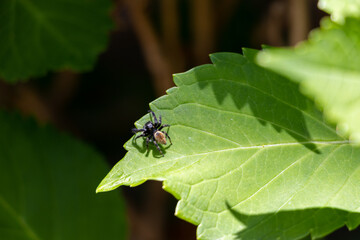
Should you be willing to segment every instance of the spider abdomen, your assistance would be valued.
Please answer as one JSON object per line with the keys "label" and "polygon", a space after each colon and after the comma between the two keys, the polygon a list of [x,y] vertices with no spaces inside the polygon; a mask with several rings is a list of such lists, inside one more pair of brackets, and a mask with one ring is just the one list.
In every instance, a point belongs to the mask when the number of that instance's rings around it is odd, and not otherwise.
{"label": "spider abdomen", "polygon": [[162,144],[165,145],[166,145],[166,138],[165,134],[160,131],[157,131],[154,133],[154,137],[157,142]]}

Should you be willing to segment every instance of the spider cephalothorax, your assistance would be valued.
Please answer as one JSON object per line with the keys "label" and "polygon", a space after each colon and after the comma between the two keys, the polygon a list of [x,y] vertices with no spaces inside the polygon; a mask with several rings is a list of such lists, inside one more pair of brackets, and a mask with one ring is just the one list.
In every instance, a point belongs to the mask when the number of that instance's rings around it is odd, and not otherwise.
{"label": "spider cephalothorax", "polygon": [[150,121],[146,122],[142,129],[133,128],[132,131],[135,134],[139,132],[142,132],[142,134],[136,137],[135,140],[136,142],[136,139],[142,137],[146,137],[146,146],[148,150],[148,143],[151,142],[155,145],[159,152],[164,156],[164,155],[160,148],[158,144],[166,144],[166,139],[167,137],[172,145],[171,139],[167,133],[163,131],[160,131],[165,127],[171,127],[168,124],[162,125],[162,122],[161,115],[159,115],[159,122],[154,112],[150,110],[149,109],[150,117],[151,120],[151,113],[155,121]]}

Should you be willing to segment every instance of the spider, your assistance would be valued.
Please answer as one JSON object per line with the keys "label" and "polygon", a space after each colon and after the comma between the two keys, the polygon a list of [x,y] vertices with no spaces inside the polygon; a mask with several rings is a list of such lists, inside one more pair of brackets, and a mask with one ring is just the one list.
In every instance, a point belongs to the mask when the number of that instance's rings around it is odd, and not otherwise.
{"label": "spider", "polygon": [[[159,144],[166,144],[166,138],[168,138],[172,146],[172,144],[171,139],[167,133],[163,131],[160,131],[165,127],[171,127],[168,124],[162,125],[162,122],[161,115],[159,115],[159,122],[154,112],[150,110],[149,109],[150,119],[151,121],[146,122],[142,129],[133,128],[132,131],[135,135],[139,132],[142,132],[142,134],[136,137],[135,140],[136,142],[136,139],[142,137],[146,137],[146,147],[148,151],[148,146],[149,142],[151,142],[155,145],[158,150],[162,155],[164,158],[164,155],[159,146]],[[151,115],[153,116],[154,122],[151,119]]]}

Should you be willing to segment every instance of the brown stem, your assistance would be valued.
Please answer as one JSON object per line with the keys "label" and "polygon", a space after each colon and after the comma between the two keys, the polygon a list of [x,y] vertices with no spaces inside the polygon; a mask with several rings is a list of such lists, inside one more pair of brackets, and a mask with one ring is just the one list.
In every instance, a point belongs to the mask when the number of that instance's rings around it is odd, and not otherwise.
{"label": "brown stem", "polygon": [[308,0],[288,0],[289,2],[289,15],[288,13],[289,21],[289,45],[294,45],[303,40],[306,39],[308,33],[310,28],[309,26],[308,5]]}
{"label": "brown stem", "polygon": [[194,53],[195,63],[197,65],[209,62],[209,58],[208,55],[214,51],[215,45],[215,22],[214,15],[215,17],[213,2],[212,0],[194,0],[190,1],[192,13],[192,22],[194,41],[193,49]]}
{"label": "brown stem", "polygon": [[161,0],[160,4],[161,4],[162,27],[164,48],[166,55],[169,60],[171,64],[171,68],[173,72],[180,72],[184,71],[185,67],[185,59],[181,45],[180,38],[179,16],[178,13],[178,0]]}
{"label": "brown stem", "polygon": [[147,1],[130,0],[126,0],[125,2],[130,14],[130,16],[134,29],[139,41],[143,51],[149,71],[150,71],[153,77],[156,94],[159,96],[164,94],[165,90],[173,86],[172,77],[169,64],[168,64],[164,54],[162,52],[159,41],[151,24],[148,18],[145,13],[145,9]]}

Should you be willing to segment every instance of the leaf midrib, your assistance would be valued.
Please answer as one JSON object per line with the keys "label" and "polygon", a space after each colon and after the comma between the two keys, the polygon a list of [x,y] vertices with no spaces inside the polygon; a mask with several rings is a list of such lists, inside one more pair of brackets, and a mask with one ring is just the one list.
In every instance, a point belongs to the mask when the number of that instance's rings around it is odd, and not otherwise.
{"label": "leaf midrib", "polygon": [[47,19],[35,5],[29,0],[21,0],[23,1],[19,1],[28,12],[47,30],[50,35],[54,36],[54,39],[64,46],[64,47],[73,53],[79,54],[78,50],[71,45],[69,41],[68,42],[59,31],[48,21],[45,20]]}
{"label": "leaf midrib", "polygon": [[[242,147],[238,147],[219,150],[214,151],[188,155],[184,155],[176,158],[172,158],[166,161],[163,161],[155,165],[142,168],[132,172],[126,175],[122,175],[119,179],[111,184],[106,184],[99,188],[98,191],[102,191],[103,190],[105,186],[110,186],[105,189],[111,188],[109,189],[111,189],[120,185],[126,184],[129,183],[135,183],[137,182],[128,181],[124,182],[122,181],[130,176],[147,169],[151,169],[152,167],[161,165],[166,164],[173,161],[177,161],[188,157],[201,156],[207,155],[224,152],[234,151],[238,150],[257,149],[263,149],[269,147],[279,147],[292,146],[309,144],[328,145],[334,145],[351,144],[351,142],[347,140],[343,140],[345,141],[309,141],[303,142],[283,143],[273,144],[261,145]],[[172,151],[167,151],[170,152]]]}
{"label": "leaf midrib", "polygon": [[[249,200],[260,192],[272,182],[285,172],[287,170],[292,167],[300,161],[306,158],[310,153],[309,151],[308,153],[303,156],[292,163],[274,177],[270,179],[270,181],[265,184],[254,193],[250,196],[244,199],[230,208],[231,209],[233,209],[243,203]],[[252,227],[247,229],[248,230],[255,228],[263,222],[270,218],[271,217],[277,214],[283,206],[295,196],[295,194],[305,187],[308,184],[315,174],[311,174],[313,175],[307,180],[305,184],[301,189],[297,191],[283,204],[270,216],[266,217],[266,218],[261,220],[258,224]],[[330,158],[330,156],[332,154],[342,146],[338,146],[334,149],[333,149],[330,155],[326,157],[322,162],[317,168],[318,170],[322,164]],[[212,212],[210,213],[220,214],[226,211],[229,209],[225,209],[219,212],[217,212],[206,210],[200,209],[194,206],[193,207],[202,212]],[[259,153],[260,152],[257,152],[251,156],[248,160],[237,168],[241,167],[247,162]],[[195,183],[197,184],[193,184],[190,186],[193,186],[200,183]],[[224,174],[226,175],[220,176],[222,177],[229,174],[229,173]],[[218,178],[216,179],[212,179],[217,181],[220,179]],[[206,179],[207,181],[210,179]]]}
{"label": "leaf midrib", "polygon": [[5,200],[1,195],[0,197],[0,206],[2,206],[16,221],[19,225],[24,231],[29,238],[35,240],[41,240],[41,239],[31,228],[24,219],[21,218],[16,212]]}

